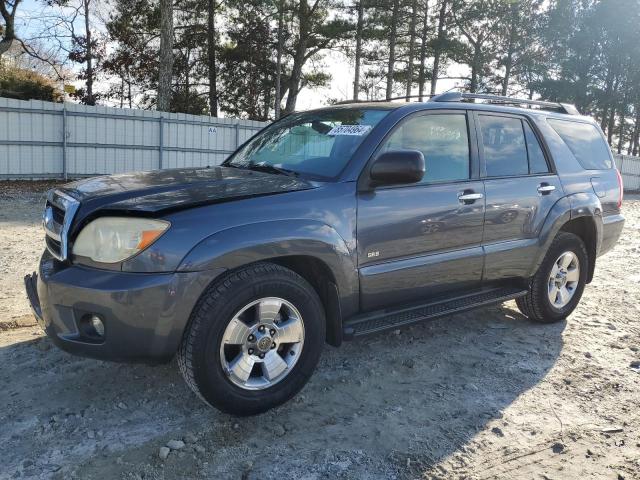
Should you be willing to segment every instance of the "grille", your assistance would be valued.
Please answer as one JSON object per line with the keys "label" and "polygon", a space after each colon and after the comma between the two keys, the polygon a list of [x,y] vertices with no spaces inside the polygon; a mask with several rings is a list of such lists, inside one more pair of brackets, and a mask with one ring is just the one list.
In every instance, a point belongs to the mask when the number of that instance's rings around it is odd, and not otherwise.
{"label": "grille", "polygon": [[68,245],[67,238],[70,227],[76,212],[79,206],[79,202],[66,194],[56,190],[48,192],[43,219],[43,225],[46,235],[46,245],[49,252],[57,259],[63,261],[68,258]]}
{"label": "grille", "polygon": [[54,205],[47,201],[47,205],[50,205],[52,209],[53,217],[54,221],[59,225],[63,225],[64,221],[65,214],[64,210],[63,210],[55,205]]}

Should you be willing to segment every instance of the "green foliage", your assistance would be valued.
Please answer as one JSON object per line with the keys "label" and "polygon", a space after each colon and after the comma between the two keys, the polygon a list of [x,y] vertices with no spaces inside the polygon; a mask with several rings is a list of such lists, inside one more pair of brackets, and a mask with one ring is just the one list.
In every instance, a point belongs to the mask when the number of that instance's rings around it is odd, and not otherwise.
{"label": "green foliage", "polygon": [[42,100],[56,102],[61,102],[63,99],[63,94],[50,79],[31,71],[14,67],[4,66],[0,62],[0,97],[6,97],[23,100]]}

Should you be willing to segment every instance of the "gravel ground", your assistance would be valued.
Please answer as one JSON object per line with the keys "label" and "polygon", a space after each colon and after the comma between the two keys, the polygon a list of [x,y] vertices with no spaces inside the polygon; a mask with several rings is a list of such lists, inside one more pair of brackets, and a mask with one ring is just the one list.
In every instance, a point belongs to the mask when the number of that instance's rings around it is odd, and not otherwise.
{"label": "gravel ground", "polygon": [[626,198],[624,209],[628,221],[621,241],[614,251],[599,259],[594,282],[587,287],[581,304],[568,321],[553,325],[534,325],[518,313],[514,303],[478,310],[351,342],[338,349],[327,347],[312,381],[292,402],[258,417],[237,419],[204,406],[185,386],[174,363],[155,367],[106,363],[72,356],[55,349],[32,322],[22,290],[22,275],[33,270],[43,243],[39,224],[44,184],[0,184],[0,478],[159,479],[188,478],[243,479],[389,479],[449,478],[640,479],[640,197]]}

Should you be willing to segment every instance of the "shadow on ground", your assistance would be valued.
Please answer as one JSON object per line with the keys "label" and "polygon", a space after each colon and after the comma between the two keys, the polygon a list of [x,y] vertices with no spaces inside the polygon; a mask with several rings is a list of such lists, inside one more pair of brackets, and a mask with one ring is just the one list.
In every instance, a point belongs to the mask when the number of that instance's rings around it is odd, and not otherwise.
{"label": "shadow on ground", "polygon": [[[316,478],[340,476],[351,478],[384,478],[420,475],[421,471],[464,448],[471,438],[523,393],[541,381],[559,356],[565,324],[534,325],[510,307],[502,306],[474,311],[351,342],[338,349],[327,347],[317,371],[300,395],[284,406],[257,417],[236,419],[206,407],[185,387],[174,363],[156,367],[114,364],[72,357],[52,347],[47,339],[11,342],[0,348],[0,404],[6,407],[0,416],[3,465],[7,474],[28,477],[43,473],[62,478],[74,473],[83,478],[119,478],[123,475],[139,474],[149,478],[199,477],[232,478]],[[187,436],[195,442],[179,452],[173,452],[165,463],[157,458],[158,449],[169,439]]]}

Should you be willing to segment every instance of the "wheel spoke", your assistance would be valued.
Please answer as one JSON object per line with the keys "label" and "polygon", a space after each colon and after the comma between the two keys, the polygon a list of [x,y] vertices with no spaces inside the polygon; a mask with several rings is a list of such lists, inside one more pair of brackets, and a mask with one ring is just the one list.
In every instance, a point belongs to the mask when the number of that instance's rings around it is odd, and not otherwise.
{"label": "wheel spoke", "polygon": [[574,257],[572,252],[568,252],[564,254],[560,260],[560,265],[566,269],[567,269],[571,263]]}
{"label": "wheel spoke", "polygon": [[553,266],[550,275],[551,278],[555,278],[560,268],[558,262],[557,262],[553,264]]}
{"label": "wheel spoke", "polygon": [[273,322],[280,311],[282,307],[282,301],[277,299],[265,299],[256,304],[256,313],[257,321],[261,323],[273,323]]}
{"label": "wheel spoke", "polygon": [[559,290],[557,286],[556,286],[554,282],[549,288],[549,299],[553,302],[551,303],[556,303],[557,299],[558,291]]}
{"label": "wheel spoke", "polygon": [[579,270],[576,266],[572,269],[568,270],[566,277],[566,278],[568,282],[575,282],[579,281]]}
{"label": "wheel spoke", "polygon": [[569,301],[571,295],[570,294],[565,285],[559,289],[558,294],[559,304],[563,306]]}
{"label": "wheel spoke", "polygon": [[279,325],[276,330],[276,339],[278,343],[298,343],[302,341],[303,337],[303,326],[301,320],[296,317],[290,317],[287,321]]}
{"label": "wheel spoke", "polygon": [[224,334],[223,343],[227,345],[241,345],[245,342],[247,338],[250,333],[250,328],[243,322],[236,317],[231,321],[226,329]]}
{"label": "wheel spoke", "polygon": [[265,377],[270,381],[275,379],[285,371],[288,367],[287,363],[284,360],[275,350],[271,350],[273,351],[268,352],[266,356],[262,365],[262,370]]}
{"label": "wheel spoke", "polygon": [[229,369],[230,373],[243,382],[246,382],[249,378],[254,365],[255,361],[252,357],[242,351],[229,365]]}

